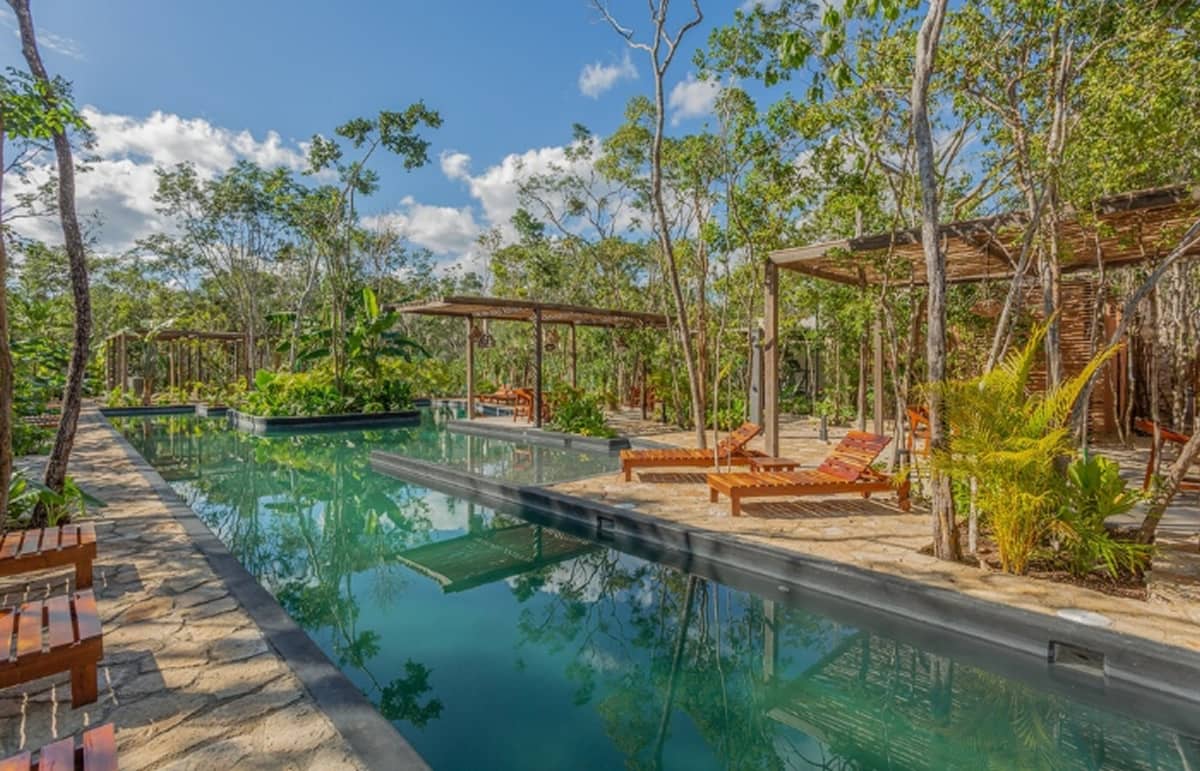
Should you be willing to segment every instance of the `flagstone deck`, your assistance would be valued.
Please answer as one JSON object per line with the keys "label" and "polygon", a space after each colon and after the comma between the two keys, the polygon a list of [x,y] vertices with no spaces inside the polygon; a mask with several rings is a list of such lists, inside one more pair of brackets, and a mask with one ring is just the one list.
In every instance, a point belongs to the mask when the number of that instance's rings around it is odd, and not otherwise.
{"label": "flagstone deck", "polygon": [[[1160,554],[1150,575],[1148,601],[1124,598],[1069,584],[1008,575],[963,564],[945,563],[919,552],[931,542],[929,514],[916,509],[906,514],[895,507],[895,495],[876,496],[867,501],[857,495],[819,496],[803,499],[753,499],[743,502],[743,517],[731,518],[729,501],[710,504],[703,472],[695,468],[645,470],[627,484],[615,473],[557,485],[550,489],[611,504],[631,506],[637,511],[694,528],[804,553],[963,592],[974,597],[1048,614],[1070,607],[1092,611],[1110,618],[1114,630],[1200,651],[1200,551],[1196,548],[1200,526],[1200,508],[1196,494],[1183,495],[1169,511],[1160,532]],[[830,445],[819,440],[814,422],[795,420],[781,426],[781,454],[810,468],[818,464],[845,431],[831,431]],[[1106,450],[1139,482],[1145,459],[1143,448]],[[694,448],[692,432],[656,433],[654,441]],[[761,439],[750,445],[761,449]]]}
{"label": "flagstone deck", "polygon": [[[108,721],[115,723],[121,769],[128,771],[143,769],[357,769],[365,767],[241,605],[114,438],[112,431],[93,415],[82,420],[70,469],[77,480],[108,504],[96,521],[99,549],[95,570],[95,589],[102,618],[105,654],[100,669],[100,699],[81,709],[71,709],[67,674],[0,691],[0,757],[81,732],[84,727]],[[7,604],[65,589],[70,571],[58,571],[32,581],[0,583],[0,602]]]}

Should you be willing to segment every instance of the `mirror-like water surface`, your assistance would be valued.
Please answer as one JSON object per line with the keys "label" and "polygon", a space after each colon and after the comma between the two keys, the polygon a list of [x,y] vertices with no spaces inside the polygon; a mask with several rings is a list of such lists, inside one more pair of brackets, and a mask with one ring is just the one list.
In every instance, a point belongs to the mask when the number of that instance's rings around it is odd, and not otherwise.
{"label": "mirror-like water surface", "polygon": [[420,428],[256,437],[229,430],[223,420],[173,416],[126,418],[112,421],[435,769],[722,768],[771,769],[943,768],[1148,769],[1198,768],[1197,743],[1162,726],[1090,706],[1061,685],[1047,692],[917,646],[651,562],[517,517],[372,472],[367,459],[370,449],[387,449],[524,482],[548,482],[616,469],[615,459],[452,434],[429,412]]}

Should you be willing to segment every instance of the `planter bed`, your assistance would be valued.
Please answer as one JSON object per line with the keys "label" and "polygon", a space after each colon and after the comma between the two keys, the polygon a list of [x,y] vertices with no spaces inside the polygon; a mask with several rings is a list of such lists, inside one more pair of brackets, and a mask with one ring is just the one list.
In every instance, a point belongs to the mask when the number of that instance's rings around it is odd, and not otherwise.
{"label": "planter bed", "polygon": [[510,427],[496,425],[492,423],[483,424],[465,420],[454,420],[447,424],[447,429],[454,432],[563,448],[584,450],[594,452],[615,453],[631,446],[628,437],[587,437],[579,435],[529,427],[516,426]]}
{"label": "planter bed", "polygon": [[329,430],[380,427],[406,426],[417,425],[420,421],[421,413],[417,410],[375,413],[355,413],[320,416],[292,416],[270,417],[252,415],[240,412],[234,409],[228,409],[226,414],[232,426],[236,429],[258,434],[305,430]]}
{"label": "planter bed", "polygon": [[136,416],[178,414],[195,414],[197,409],[196,405],[188,404],[181,405],[159,405],[124,407],[99,407],[99,412],[106,417]]}

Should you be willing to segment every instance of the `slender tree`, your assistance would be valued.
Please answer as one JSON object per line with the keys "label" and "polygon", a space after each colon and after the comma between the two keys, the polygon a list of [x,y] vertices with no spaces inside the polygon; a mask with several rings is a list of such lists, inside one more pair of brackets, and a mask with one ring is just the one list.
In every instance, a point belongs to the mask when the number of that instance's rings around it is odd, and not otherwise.
{"label": "slender tree", "polygon": [[652,30],[649,43],[635,39],[634,30],[620,24],[611,13],[606,2],[593,0],[594,7],[631,48],[645,52],[651,62],[654,92],[654,128],[650,151],[650,201],[658,243],[666,266],[671,293],[675,306],[678,331],[688,377],[694,428],[698,448],[706,448],[704,374],[701,370],[693,344],[688,308],[682,288],[674,241],[664,199],[663,184],[663,155],[666,104],[664,80],[684,36],[702,22],[703,14],[698,0],[692,0],[690,18],[673,32],[668,28],[669,0],[651,0],[650,7]]}
{"label": "slender tree", "polygon": [[[13,465],[12,424],[14,383],[7,304],[7,270],[8,264],[6,239],[2,223],[0,223],[0,532],[4,531],[7,520],[8,491]],[[0,201],[3,201],[3,150],[6,137],[5,105],[0,105]]]}
{"label": "slender tree", "polygon": [[[927,317],[927,364],[928,380],[933,387],[928,389],[928,400],[931,451],[944,453],[949,439],[943,423],[944,405],[939,384],[946,382],[946,258],[939,242],[938,227],[938,182],[935,169],[935,154],[928,112],[928,94],[940,36],[946,12],[947,0],[931,0],[918,34],[911,103],[914,142],[917,153],[922,212],[921,233],[928,282]],[[961,555],[950,480],[947,475],[934,470],[931,481],[934,553],[939,559],[958,560]]]}
{"label": "slender tree", "polygon": [[[51,136],[56,158],[58,185],[57,206],[67,254],[75,317],[72,352],[68,367],[59,425],[44,476],[45,485],[56,491],[61,491],[65,483],[69,458],[73,447],[82,400],[84,380],[89,353],[92,320],[88,273],[83,238],[76,211],[75,197],[74,160],[66,122],[55,122]],[[8,0],[17,18],[23,55],[40,93],[46,113],[59,113],[63,100],[60,91],[60,83],[49,78],[38,49],[28,0]],[[33,525],[44,525],[47,514],[44,507],[39,507]]]}

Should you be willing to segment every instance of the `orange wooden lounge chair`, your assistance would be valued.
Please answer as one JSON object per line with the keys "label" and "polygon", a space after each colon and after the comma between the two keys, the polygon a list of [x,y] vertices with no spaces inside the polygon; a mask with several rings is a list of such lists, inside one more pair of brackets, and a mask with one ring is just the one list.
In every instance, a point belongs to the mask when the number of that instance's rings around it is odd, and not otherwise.
{"label": "orange wooden lounge chair", "polygon": [[924,405],[908,406],[907,410],[908,428],[906,442],[910,459],[917,450],[916,445],[918,440],[923,441],[923,447],[918,451],[923,455],[928,455],[930,451],[931,437],[931,428],[928,410]]}
{"label": "orange wooden lounge chair", "polygon": [[746,445],[763,431],[758,424],[746,422],[719,442],[715,451],[695,449],[678,448],[621,450],[620,457],[625,481],[631,481],[633,468],[693,467],[710,468],[716,465],[747,465],[752,457],[765,457],[762,452],[746,449]]}
{"label": "orange wooden lounge chair", "polygon": [[76,574],[75,589],[91,588],[93,582],[92,567],[96,554],[96,535],[93,523],[86,522],[82,524],[71,524],[58,527],[9,532],[0,541],[0,577],[4,577],[74,564]]}
{"label": "orange wooden lounge chair", "polygon": [[740,472],[707,474],[707,480],[710,490],[710,501],[717,502],[721,493],[731,499],[733,517],[741,515],[741,499],[750,497],[799,496],[819,494],[861,493],[865,499],[873,492],[898,491],[900,509],[907,511],[910,507],[909,496],[910,488],[907,477],[897,489],[889,477],[871,469],[871,464],[890,442],[890,438],[852,430],[816,469],[792,472]]}
{"label": "orange wooden lounge chair", "polygon": [[96,701],[98,697],[97,665],[103,656],[101,626],[92,590],[75,592],[72,597],[57,595],[43,601],[29,601],[17,607],[0,609],[0,689],[63,672],[70,672],[72,706],[76,708]]}
{"label": "orange wooden lounge chair", "polygon": [[118,767],[113,723],[108,723],[89,729],[83,734],[81,745],[77,747],[74,739],[69,737],[43,746],[38,754],[37,760],[33,759],[31,752],[27,751],[0,760],[0,771],[116,771]]}
{"label": "orange wooden lounge chair", "polygon": [[[1152,441],[1150,454],[1144,476],[1143,489],[1149,490],[1152,480],[1158,469],[1157,448]],[[1190,436],[1159,425],[1159,430],[1163,443],[1177,444],[1181,447],[1190,440]],[[1138,431],[1153,437],[1155,425],[1151,420],[1138,418],[1134,422],[1134,428]],[[1200,491],[1200,478],[1194,477],[1186,477],[1180,484],[1180,489],[1186,491]]]}

